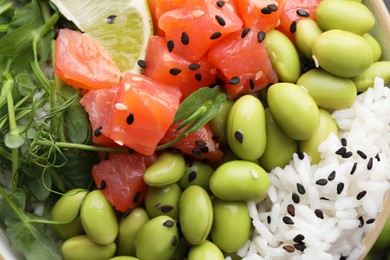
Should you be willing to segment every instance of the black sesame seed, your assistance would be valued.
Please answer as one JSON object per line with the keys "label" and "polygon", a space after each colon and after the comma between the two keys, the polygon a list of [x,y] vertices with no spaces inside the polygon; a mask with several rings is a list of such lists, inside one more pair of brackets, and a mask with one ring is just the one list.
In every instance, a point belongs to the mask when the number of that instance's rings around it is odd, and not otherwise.
{"label": "black sesame seed", "polygon": [[201,154],[200,150],[199,150],[195,148],[193,148],[192,151],[191,150],[193,156],[200,157],[201,155]]}
{"label": "black sesame seed", "polygon": [[199,83],[202,79],[202,75],[200,73],[196,73],[198,74],[195,74],[195,78]]}
{"label": "black sesame seed", "polygon": [[302,252],[306,249],[306,248],[305,244],[297,243],[298,244],[294,244],[294,247],[298,250]]}
{"label": "black sesame seed", "polygon": [[266,35],[267,34],[263,31],[259,31],[261,32],[258,32],[257,37],[259,43],[260,43],[265,39]]}
{"label": "black sesame seed", "polygon": [[175,223],[173,222],[175,221],[169,220],[165,220],[167,221],[163,222],[163,226],[168,227],[173,227]]}
{"label": "black sesame seed", "polygon": [[203,146],[207,145],[207,143],[205,141],[201,140],[196,140],[195,142],[196,146],[200,147]]}
{"label": "black sesame seed", "polygon": [[210,36],[211,41],[212,40],[215,40],[221,37],[222,35],[222,33],[220,32],[216,32],[214,33]]}
{"label": "black sesame seed", "polygon": [[366,224],[371,224],[375,222],[375,218],[370,218],[372,219],[368,219],[366,222]]}
{"label": "black sesame seed", "polygon": [[209,152],[209,148],[205,145],[200,147],[199,148],[202,153],[208,153]]}
{"label": "black sesame seed", "polygon": [[174,208],[173,206],[169,205],[164,205],[162,206],[161,206],[160,210],[162,211],[160,212],[167,213],[173,210]]}
{"label": "black sesame seed", "polygon": [[267,223],[270,224],[271,222],[271,216],[268,215],[267,218]]}
{"label": "black sesame seed", "polygon": [[289,245],[285,245],[284,247],[283,245],[283,249],[288,252],[291,253],[292,253],[296,250],[295,249],[293,246]]}
{"label": "black sesame seed", "polygon": [[357,162],[355,162],[352,167],[350,174],[351,175],[353,175],[355,172],[357,168],[357,164],[358,166]]}
{"label": "black sesame seed", "polygon": [[328,177],[328,181],[331,181],[335,179],[336,175],[336,171],[332,171],[329,175]]}
{"label": "black sesame seed", "polygon": [[174,47],[174,42],[171,40],[170,39],[167,43],[168,51],[171,52],[173,51]]}
{"label": "black sesame seed", "polygon": [[182,70],[178,68],[173,68],[169,70],[169,72],[170,74],[175,76],[176,75],[180,74]]}
{"label": "black sesame seed", "polygon": [[293,21],[291,25],[290,26],[290,31],[291,33],[295,33],[296,31],[296,21]]}
{"label": "black sesame seed", "polygon": [[347,147],[347,139],[345,138],[341,138],[341,145],[345,147],[346,145]]}
{"label": "black sesame seed", "polygon": [[189,37],[187,33],[186,32],[182,32],[181,37],[181,41],[183,45],[188,45],[189,43]]}
{"label": "black sesame seed", "polygon": [[354,154],[350,151],[348,151],[342,155],[342,158],[349,158]]}
{"label": "black sesame seed", "polygon": [[107,185],[106,180],[103,179],[100,184],[100,185],[99,189],[102,190],[104,190],[106,187],[106,183]]}
{"label": "black sesame seed", "polygon": [[101,134],[102,126],[99,127],[94,130],[94,135],[95,137],[99,137],[102,133]]}
{"label": "black sesame seed", "polygon": [[116,19],[117,15],[110,15],[106,18],[106,22],[109,24],[114,24]]}
{"label": "black sesame seed", "polygon": [[324,215],[322,210],[320,209],[316,209],[314,212],[317,217],[321,219],[324,219]]}
{"label": "black sesame seed", "polygon": [[287,210],[288,214],[290,214],[293,218],[295,215],[295,209],[294,205],[290,204],[287,206]]}
{"label": "black sesame seed", "polygon": [[279,11],[278,10],[278,6],[275,4],[271,4],[267,5],[267,8],[273,12]]}
{"label": "black sesame seed", "polygon": [[293,239],[294,242],[299,243],[303,243],[301,242],[305,239],[304,235],[300,234],[296,235]]}
{"label": "black sesame seed", "polygon": [[360,222],[359,227],[358,225],[359,228],[364,226],[364,220],[362,216],[361,215],[358,219]]}
{"label": "black sesame seed", "polygon": [[309,17],[310,15],[310,13],[303,9],[298,9],[296,12],[299,16],[304,17]]}
{"label": "black sesame seed", "polygon": [[123,213],[122,218],[126,218],[128,216],[132,213],[133,209],[131,209],[131,208],[127,210]]}
{"label": "black sesame seed", "polygon": [[339,196],[342,192],[344,188],[344,183],[340,182],[339,184],[338,182],[337,189],[337,193]]}
{"label": "black sesame seed", "polygon": [[250,90],[251,88],[253,90],[255,87],[255,79],[253,78],[251,78],[249,82],[250,86]]}
{"label": "black sesame seed", "polygon": [[298,204],[300,202],[300,198],[299,195],[294,192],[292,194],[292,198],[293,202]]}
{"label": "black sesame seed", "polygon": [[357,150],[357,154],[363,159],[367,159],[367,155],[362,151],[361,150]]}
{"label": "black sesame seed", "polygon": [[225,3],[224,1],[217,1],[216,3],[218,7],[223,7]]}
{"label": "black sesame seed", "polygon": [[199,64],[193,63],[189,65],[189,69],[192,70],[196,70],[200,68],[202,66]]}
{"label": "black sesame seed", "polygon": [[132,113],[130,113],[126,119],[126,123],[129,125],[133,124],[134,122],[134,114]]}
{"label": "black sesame seed", "polygon": [[297,191],[301,194],[305,194],[305,189],[303,185],[299,183],[296,184],[297,187]]}
{"label": "black sesame seed", "polygon": [[371,157],[368,162],[367,165],[367,169],[370,170],[372,169],[373,165],[373,158]]}
{"label": "black sesame seed", "polygon": [[325,186],[328,182],[328,180],[326,179],[320,179],[316,181],[316,184],[321,186]]}
{"label": "black sesame seed", "polygon": [[297,152],[298,158],[301,160],[303,160],[305,156],[303,152]]}
{"label": "black sesame seed", "polygon": [[380,160],[380,157],[378,153],[377,153],[375,157],[379,163]]}
{"label": "black sesame seed", "polygon": [[368,192],[364,190],[360,192],[359,192],[356,197],[357,200],[361,200],[367,193]]}
{"label": "black sesame seed", "polygon": [[263,14],[267,14],[265,15],[270,14],[273,12],[267,7],[265,7],[261,9],[261,13]]}
{"label": "black sesame seed", "polygon": [[241,34],[241,38],[245,38],[249,32],[250,30],[251,29],[247,27],[245,28],[244,28]]}
{"label": "black sesame seed", "polygon": [[325,197],[320,197],[320,201],[321,200],[329,201],[329,199]]}
{"label": "black sesame seed", "polygon": [[145,69],[146,68],[146,64],[145,60],[138,60],[137,63],[139,67]]}
{"label": "black sesame seed", "polygon": [[139,201],[141,194],[141,192],[136,192],[136,193],[133,199],[133,203],[137,203]]}
{"label": "black sesame seed", "polygon": [[173,236],[171,242],[172,246],[176,246],[178,242],[177,239],[177,237],[175,236]]}
{"label": "black sesame seed", "polygon": [[215,17],[217,21],[219,24],[219,25],[224,26],[226,25],[226,23],[224,19],[220,16],[219,15],[215,15]]}
{"label": "black sesame seed", "polygon": [[335,154],[340,155],[341,155],[341,156],[347,152],[346,148],[344,147],[342,147],[338,149],[335,153]]}
{"label": "black sesame seed", "polygon": [[285,224],[289,225],[293,225],[294,224],[293,220],[289,217],[288,216],[284,216],[282,219]]}
{"label": "black sesame seed", "polygon": [[234,136],[235,134],[235,139],[240,143],[242,144],[243,143],[243,139],[244,137],[242,132],[238,130],[239,131],[235,131]]}
{"label": "black sesame seed", "polygon": [[232,77],[229,81],[228,83],[234,85],[236,85],[240,83],[240,78],[238,77]]}
{"label": "black sesame seed", "polygon": [[191,171],[188,176],[188,181],[191,182],[195,180],[197,176],[197,173],[195,171]]}

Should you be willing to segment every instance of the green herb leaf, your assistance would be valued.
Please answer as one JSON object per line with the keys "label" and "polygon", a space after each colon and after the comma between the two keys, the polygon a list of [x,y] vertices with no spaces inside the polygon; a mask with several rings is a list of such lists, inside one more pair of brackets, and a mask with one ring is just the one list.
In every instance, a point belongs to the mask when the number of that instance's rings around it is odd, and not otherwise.
{"label": "green herb leaf", "polygon": [[25,141],[24,137],[19,134],[19,133],[12,131],[11,131],[6,134],[4,139],[5,143],[6,146],[10,148],[17,148],[21,147],[24,143]]}
{"label": "green herb leaf", "polygon": [[212,101],[218,92],[219,88],[217,87],[211,88],[207,87],[203,87],[194,92],[185,99],[180,106],[175,116],[174,121],[175,123],[184,120],[189,117],[193,114],[201,107],[208,103],[212,102]]}
{"label": "green herb leaf", "polygon": [[66,131],[67,136],[69,137],[71,142],[76,143],[84,144],[89,142],[92,134],[91,129],[89,124],[88,115],[83,107],[80,103],[80,97],[78,97],[74,103],[65,111],[64,115],[64,119]]}
{"label": "green herb leaf", "polygon": [[27,188],[28,188],[31,193],[31,195],[35,197],[37,200],[44,201],[50,194],[50,190],[52,185],[52,181],[51,176],[48,171],[52,170],[50,169],[52,168],[48,168],[45,170],[40,167],[33,165],[31,166],[33,167],[23,168],[24,175],[23,173],[23,182]]}

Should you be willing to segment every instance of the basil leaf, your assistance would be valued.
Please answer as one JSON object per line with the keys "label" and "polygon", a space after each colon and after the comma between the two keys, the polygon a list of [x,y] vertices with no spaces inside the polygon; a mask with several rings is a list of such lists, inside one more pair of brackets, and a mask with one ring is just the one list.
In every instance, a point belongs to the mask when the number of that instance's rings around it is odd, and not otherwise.
{"label": "basil leaf", "polygon": [[61,255],[58,246],[54,240],[50,235],[50,233],[43,230],[32,224],[25,222],[21,221],[14,217],[7,217],[5,220],[6,230],[9,237],[12,242],[12,245],[25,256],[29,260],[35,260],[50,259],[52,260],[61,259]]}
{"label": "basil leaf", "polygon": [[202,106],[212,101],[217,93],[219,89],[218,87],[211,88],[207,87],[203,87],[194,92],[185,99],[180,106],[176,114],[174,119],[174,123],[184,120],[189,117],[194,113]]}

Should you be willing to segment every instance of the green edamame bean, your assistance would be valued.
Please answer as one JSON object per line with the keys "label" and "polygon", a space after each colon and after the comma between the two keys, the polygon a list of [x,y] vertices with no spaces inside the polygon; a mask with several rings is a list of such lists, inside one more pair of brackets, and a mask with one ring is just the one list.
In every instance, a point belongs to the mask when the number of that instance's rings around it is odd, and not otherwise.
{"label": "green edamame bean", "polygon": [[212,260],[210,259],[217,260],[223,260],[224,256],[221,250],[213,243],[207,240],[204,241],[204,242],[198,245],[194,246],[192,246],[189,252],[188,256],[188,260]]}
{"label": "green edamame bean", "polygon": [[79,259],[88,260],[105,260],[110,258],[114,256],[116,248],[116,244],[112,242],[106,245],[100,245],[93,242],[88,236],[84,235],[75,236],[68,239],[63,243],[60,250],[62,255],[63,260],[81,260]]}
{"label": "green edamame bean", "polygon": [[206,190],[199,186],[195,185],[191,185],[183,191],[180,199],[179,206],[179,218],[182,232],[185,239],[192,245],[196,245],[200,244],[205,241],[210,232],[212,226],[213,218],[212,202]]}
{"label": "green edamame bean", "polygon": [[362,35],[370,31],[373,27],[375,23],[375,18],[371,12],[364,4],[352,1],[343,1],[325,0],[320,2],[316,9],[315,13],[317,22],[323,30],[339,29]]}
{"label": "green edamame bean", "polygon": [[129,256],[117,256],[109,259],[110,260],[140,260],[140,259],[135,257]]}
{"label": "green edamame bean", "polygon": [[198,185],[205,189],[207,191],[209,191],[209,181],[214,171],[214,169],[207,163],[198,160],[194,160],[189,162],[186,166],[185,172],[182,178],[178,181],[178,186],[179,184],[180,188],[184,190],[186,188],[191,185]]}
{"label": "green edamame bean", "polygon": [[293,157],[293,155],[297,150],[298,142],[286,134],[276,123],[273,119],[269,108],[265,108],[266,118],[266,129],[267,141],[266,148],[262,156],[260,157],[259,162],[262,167],[267,170],[270,170],[276,167],[283,167],[288,164]]}
{"label": "green edamame bean", "polygon": [[229,145],[231,149],[239,158],[250,161],[258,159],[263,153],[265,148],[266,142],[265,115],[264,108],[259,99],[251,95],[244,95],[235,102],[230,110],[227,120],[227,136]]}
{"label": "green edamame bean", "polygon": [[319,112],[318,107],[313,99],[304,88],[291,83],[275,83],[269,89],[267,95],[268,99],[268,103],[272,116],[275,121],[287,135],[296,140],[303,140],[308,138],[316,132],[319,124]]}
{"label": "green edamame bean", "polygon": [[117,251],[118,255],[135,255],[136,251],[135,247],[135,243],[137,236],[139,232],[143,226],[150,218],[148,214],[144,208],[138,207],[133,210],[127,217],[120,219],[119,224],[119,229],[117,243]]}
{"label": "green edamame bean", "polygon": [[318,36],[313,43],[312,50],[314,60],[316,61],[321,68],[335,75],[342,77],[353,77],[357,76],[366,70],[370,66],[373,61],[373,53],[370,44],[361,36],[351,32],[334,29],[325,32]]}
{"label": "green edamame bean", "polygon": [[212,241],[223,251],[229,253],[235,252],[239,250],[246,242],[249,238],[251,230],[251,220],[248,209],[247,202],[241,201],[224,201],[216,198],[213,202],[213,207],[214,215],[213,226],[211,232]]}
{"label": "green edamame bean", "polygon": [[145,195],[145,207],[148,213],[152,218],[156,217],[160,215],[167,215],[176,220],[178,220],[179,212],[179,201],[181,194],[181,188],[175,183],[161,188],[155,187],[149,187]]}
{"label": "green edamame bean", "polygon": [[368,69],[358,76],[353,78],[352,79],[354,83],[356,86],[358,92],[362,92],[366,91],[369,87],[373,87],[375,78],[378,77],[383,78],[384,82],[384,84],[388,84],[390,81],[390,61],[379,61],[374,63],[373,63]]}
{"label": "green edamame bean", "polygon": [[67,192],[57,200],[51,211],[51,220],[58,221],[69,221],[69,224],[65,224],[53,225],[53,228],[59,237],[64,240],[74,236],[83,234],[84,232],[79,215],[81,205],[84,199],[88,192],[88,190],[82,189],[72,189]]}
{"label": "green edamame bean", "polygon": [[166,215],[162,215],[151,219],[142,227],[137,236],[136,243],[136,256],[143,260],[156,260],[154,259],[166,260],[170,259],[177,247],[177,244],[179,239],[177,226],[174,220],[170,217]]}
{"label": "green edamame bean", "polygon": [[280,81],[295,83],[298,78],[300,74],[300,62],[299,58],[298,53],[294,45],[287,36],[277,30],[270,30],[267,34],[264,40],[268,55],[273,66],[277,74]]}
{"label": "green edamame bean", "polygon": [[367,33],[361,36],[365,39],[366,39],[369,44],[370,45],[373,52],[373,62],[376,62],[380,60],[382,55],[382,48],[378,41],[371,35],[371,34]]}
{"label": "green edamame bean", "polygon": [[297,85],[302,86],[307,90],[309,94],[314,100],[319,107],[327,108],[332,109],[341,109],[349,107],[353,103],[356,98],[357,94],[356,86],[351,79],[337,76],[325,71],[321,69],[312,69],[301,76],[297,81]]}
{"label": "green edamame bean", "polygon": [[269,177],[262,167],[252,162],[236,160],[238,161],[231,161],[223,164],[216,169],[210,180],[210,188],[214,195],[218,198],[229,201],[240,201],[257,200],[259,201],[263,199],[267,193],[270,183]]}
{"label": "green edamame bean", "polygon": [[227,144],[227,139],[226,130],[227,120],[228,114],[230,110],[234,103],[232,100],[226,99],[221,105],[218,112],[213,119],[209,122],[210,126],[213,131],[214,135],[218,138],[218,142],[225,144]]}
{"label": "green edamame bean", "polygon": [[118,233],[118,222],[113,208],[110,204],[101,190],[94,190],[86,195],[81,207],[80,216],[82,225],[88,237],[94,242],[101,245],[107,245],[115,241]]}
{"label": "green edamame bean", "polygon": [[144,179],[145,183],[152,187],[163,187],[176,182],[183,176],[185,169],[185,161],[182,155],[168,152],[166,152],[158,156],[157,160],[151,165],[147,168],[144,174]]}
{"label": "green edamame bean", "polygon": [[331,116],[329,112],[324,109],[320,109],[320,124],[317,132],[313,136],[308,139],[299,142],[300,151],[301,151],[307,154],[311,157],[311,164],[316,164],[320,162],[321,156],[318,150],[319,145],[332,133],[338,136],[338,129],[337,125],[335,121]]}
{"label": "green edamame bean", "polygon": [[304,19],[302,19],[297,22],[295,35],[296,45],[298,49],[306,58],[311,60],[312,58],[312,46],[315,39],[323,32],[316,22],[312,19],[308,18]]}

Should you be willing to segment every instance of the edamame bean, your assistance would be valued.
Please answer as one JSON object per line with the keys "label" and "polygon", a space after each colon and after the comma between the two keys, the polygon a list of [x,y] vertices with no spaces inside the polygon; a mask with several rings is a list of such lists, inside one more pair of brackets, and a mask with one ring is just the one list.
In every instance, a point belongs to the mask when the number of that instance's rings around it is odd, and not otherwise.
{"label": "edamame bean", "polygon": [[375,78],[378,77],[382,78],[384,80],[384,84],[388,84],[390,81],[390,61],[380,61],[372,64],[371,65],[368,69],[358,76],[352,79],[354,83],[356,86],[358,92],[365,92],[369,87],[373,87]]}
{"label": "edamame bean", "polygon": [[312,69],[301,76],[297,81],[297,85],[302,86],[307,90],[309,94],[314,100],[319,107],[331,109],[343,109],[349,107],[353,103],[356,98],[357,94],[356,86],[351,79],[337,76],[325,71],[321,69]]}
{"label": "edamame bean", "polygon": [[129,256],[117,256],[109,259],[110,260],[140,260],[140,259],[135,257]]}
{"label": "edamame bean", "polygon": [[334,29],[323,33],[314,40],[312,48],[313,58],[321,68],[335,75],[342,77],[355,77],[361,74],[370,66],[373,61],[373,53],[370,45],[362,36],[346,31]]}
{"label": "edamame bean", "polygon": [[251,229],[251,220],[248,209],[247,202],[243,201],[224,201],[216,198],[213,202],[213,207],[214,215],[213,226],[211,232],[212,241],[223,251],[229,253],[235,252],[242,248],[246,242],[249,238],[250,233]]}
{"label": "edamame bean", "polygon": [[306,18],[302,19],[297,22],[295,35],[296,45],[298,49],[306,58],[311,60],[312,58],[312,46],[315,39],[323,32],[314,19]]}
{"label": "edamame bean", "polygon": [[231,161],[223,164],[216,169],[210,180],[210,188],[214,195],[218,198],[229,201],[242,201],[255,200],[259,201],[263,199],[267,193],[270,183],[269,177],[262,167],[252,162],[236,160],[238,161]]}
{"label": "edamame bean", "polygon": [[147,168],[144,174],[144,179],[145,183],[152,187],[163,187],[176,182],[183,176],[185,169],[185,161],[182,155],[168,152],[166,152],[158,156],[157,160],[151,165]]}
{"label": "edamame bean", "polygon": [[304,88],[291,83],[276,83],[270,87],[267,93],[268,103],[272,116],[275,121],[287,135],[296,140],[303,140],[308,138],[316,132],[319,125],[319,112],[318,107],[313,99]]}
{"label": "edamame bean", "polygon": [[175,183],[161,188],[153,187],[149,187],[146,193],[145,198],[145,207],[148,213],[152,218],[156,217],[160,215],[167,215],[171,217],[176,220],[178,220],[179,212],[179,201],[181,194],[181,188]]}
{"label": "edamame bean", "polygon": [[298,78],[300,74],[300,62],[297,50],[293,44],[287,36],[277,30],[271,30],[266,34],[266,38],[264,40],[269,58],[277,74],[280,81],[295,83]]}
{"label": "edamame bean", "polygon": [[86,195],[81,207],[80,216],[82,225],[88,237],[94,242],[101,245],[107,245],[115,241],[118,233],[118,222],[113,208],[110,204],[101,190],[94,190]]}
{"label": "edamame bean", "polygon": [[136,207],[130,214],[124,218],[121,218],[119,222],[119,229],[117,243],[117,251],[118,255],[135,255],[136,251],[135,247],[135,243],[137,236],[139,232],[143,226],[150,218],[145,209],[140,207]]}
{"label": "edamame bean", "polygon": [[267,141],[266,148],[262,156],[260,157],[259,162],[262,167],[268,171],[276,167],[283,167],[288,164],[293,157],[293,155],[297,150],[298,142],[287,135],[276,123],[273,119],[269,108],[265,108],[266,120],[266,129]]}
{"label": "edamame bean", "polygon": [[214,169],[207,163],[197,160],[193,160],[186,164],[186,167],[185,172],[182,178],[178,181],[178,186],[179,184],[180,188],[184,190],[186,188],[191,185],[198,185],[205,189],[205,190],[209,192],[209,181],[214,171]]}
{"label": "edamame bean", "polygon": [[204,242],[198,245],[194,246],[192,246],[189,252],[188,256],[188,260],[224,260],[224,256],[221,250],[213,243],[208,240],[205,240]]}
{"label": "edamame bean", "polygon": [[317,132],[313,136],[308,139],[299,142],[300,151],[301,151],[307,154],[311,157],[311,164],[315,164],[319,163],[321,159],[321,155],[318,150],[319,145],[330,135],[328,134],[334,133],[337,137],[338,133],[338,129],[337,125],[335,121],[331,116],[329,112],[324,109],[320,109],[320,125]]}
{"label": "edamame bean", "polygon": [[51,211],[51,220],[58,221],[69,221],[69,224],[63,224],[53,225],[53,228],[59,237],[64,240],[74,236],[83,234],[84,232],[79,215],[81,205],[84,199],[88,192],[88,190],[82,189],[71,189],[59,198],[53,207]]}
{"label": "edamame bean", "polygon": [[239,158],[250,161],[258,159],[263,153],[265,148],[266,142],[265,115],[264,108],[259,99],[251,95],[244,95],[236,101],[230,110],[227,120],[227,136],[229,145],[231,149]]}
{"label": "edamame bean", "polygon": [[317,22],[322,29],[325,30],[338,29],[352,32],[357,34],[362,35],[370,31],[373,27],[375,23],[375,18],[371,12],[364,4],[352,1],[343,1],[325,0],[320,2],[316,9],[315,13]]}
{"label": "edamame bean", "polygon": [[63,243],[60,250],[62,255],[63,260],[81,260],[79,259],[88,260],[105,260],[110,258],[114,256],[116,248],[116,244],[112,242],[106,245],[101,245],[97,244],[90,240],[88,236],[84,235],[75,236],[68,239]]}
{"label": "edamame bean", "polygon": [[136,256],[143,260],[168,260],[173,254],[177,248],[177,244],[179,239],[177,226],[174,220],[170,217],[166,215],[162,215],[151,219],[142,227],[137,236],[136,243]]}
{"label": "edamame bean", "polygon": [[234,102],[232,100],[226,99],[221,105],[218,112],[213,119],[209,122],[210,126],[213,131],[214,134],[217,138],[218,142],[225,144],[227,144],[227,134],[226,136],[227,120],[228,114]]}
{"label": "edamame bean", "polygon": [[373,52],[373,62],[376,62],[380,60],[382,55],[382,48],[378,41],[371,35],[371,34],[367,33],[361,36],[365,39],[366,39],[369,44],[370,45]]}
{"label": "edamame bean", "polygon": [[204,189],[199,186],[195,185],[191,185],[183,191],[180,199],[179,206],[179,217],[181,229],[184,236],[187,241],[192,245],[196,245],[200,244],[205,241],[210,232],[212,226],[213,218],[212,202],[208,194]]}

